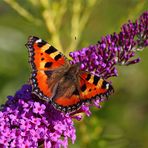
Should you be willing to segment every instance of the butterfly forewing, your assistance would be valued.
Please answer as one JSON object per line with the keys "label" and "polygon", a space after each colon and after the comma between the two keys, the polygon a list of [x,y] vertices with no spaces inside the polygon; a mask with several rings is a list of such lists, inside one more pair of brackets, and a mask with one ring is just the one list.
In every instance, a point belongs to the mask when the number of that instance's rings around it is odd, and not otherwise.
{"label": "butterfly forewing", "polygon": [[[39,96],[39,97],[48,101],[50,101],[50,97],[52,96],[52,90],[55,84],[56,84],[56,79],[57,81],[59,77],[56,75],[54,74],[58,71],[64,67],[68,68],[67,67],[69,66],[69,62],[67,58],[63,55],[55,48],[43,40],[37,37],[31,36],[30,36],[26,45],[29,51],[29,61],[31,65],[32,69],[32,73],[31,78],[30,80],[33,88],[33,92]],[[53,82],[52,80],[52,85],[51,85],[49,80],[50,78],[54,78]],[[61,76],[62,76],[61,72],[60,75]]]}
{"label": "butterfly forewing", "polygon": [[89,73],[87,72],[81,72],[80,77],[80,89],[81,91],[80,96],[82,100],[82,101],[86,102],[84,101],[91,101],[92,99],[96,99],[97,96],[108,96],[112,91],[113,93],[113,89],[111,85],[112,84],[110,84],[106,81],[100,77],[97,76]]}
{"label": "butterfly forewing", "polygon": [[30,36],[26,45],[29,51],[29,58],[32,68],[32,70],[55,70],[56,68],[60,68],[62,66],[66,64],[69,64],[69,62],[67,58],[54,47],[49,44],[45,41],[41,39],[37,38],[39,37]]}

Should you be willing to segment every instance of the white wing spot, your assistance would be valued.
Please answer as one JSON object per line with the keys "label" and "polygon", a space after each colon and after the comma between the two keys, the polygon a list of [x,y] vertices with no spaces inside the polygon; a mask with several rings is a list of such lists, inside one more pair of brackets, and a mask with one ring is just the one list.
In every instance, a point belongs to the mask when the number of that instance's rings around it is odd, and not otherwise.
{"label": "white wing spot", "polygon": [[109,89],[109,84],[106,84],[106,89]]}
{"label": "white wing spot", "polygon": [[37,41],[36,39],[36,43],[38,43],[42,42],[42,39],[38,39]]}

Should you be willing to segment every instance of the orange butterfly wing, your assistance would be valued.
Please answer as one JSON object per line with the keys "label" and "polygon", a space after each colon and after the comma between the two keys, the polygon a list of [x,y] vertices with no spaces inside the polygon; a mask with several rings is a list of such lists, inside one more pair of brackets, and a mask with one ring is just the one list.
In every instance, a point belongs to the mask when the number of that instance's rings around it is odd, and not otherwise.
{"label": "orange butterfly wing", "polygon": [[105,80],[100,77],[97,76],[86,72],[82,72],[80,76],[80,87],[81,91],[80,96],[82,101],[85,102],[92,102],[90,101],[94,99],[98,96],[101,97],[103,96],[107,97],[109,95],[114,91],[113,88],[110,83],[109,83]]}
{"label": "orange butterfly wing", "polygon": [[[103,96],[107,97],[109,95],[113,92],[113,88],[108,82],[101,78],[94,75],[90,74],[86,72],[81,72],[80,77],[76,80],[78,80],[78,83],[73,83],[73,85],[69,85],[66,90],[63,90],[64,94],[63,94],[60,96],[58,95],[60,90],[62,89],[63,86],[64,88],[64,84],[61,86],[59,90],[57,88],[56,90],[56,94],[52,100],[52,103],[55,107],[56,108],[65,112],[73,112],[79,109],[81,106],[83,102],[90,102],[96,98],[98,96],[102,97]],[[66,95],[69,94],[71,95]]]}
{"label": "orange butterfly wing", "polygon": [[[82,102],[80,98],[79,92],[78,91],[76,87],[73,92],[72,92],[70,96],[63,95],[59,97],[58,97],[55,95],[52,101],[53,106],[57,109],[65,112],[73,112],[77,110],[81,106]],[[58,92],[59,91],[55,92],[58,93]],[[68,89],[70,89],[69,87]]]}
{"label": "orange butterfly wing", "polygon": [[[107,96],[113,92],[113,88],[108,82],[101,78],[87,72],[83,72],[80,70],[78,65],[70,65],[69,60],[63,55],[55,48],[43,40],[37,37],[31,36],[28,41],[26,45],[29,51],[29,59],[32,69],[31,83],[33,88],[33,93],[34,93],[40,97],[40,98],[52,103],[54,107],[62,111],[67,112],[71,112],[75,111],[79,108],[80,108],[83,102],[90,102],[98,96]],[[76,71],[78,70],[77,74],[79,74],[79,76],[75,74],[76,73],[72,71]],[[66,71],[65,69],[71,69],[71,72],[70,70]]]}
{"label": "orange butterfly wing", "polygon": [[29,61],[31,65],[32,69],[31,83],[33,88],[33,92],[43,99],[50,101],[49,99],[52,95],[52,91],[48,83],[48,80],[55,70],[68,64],[68,59],[63,55],[55,48],[43,40],[37,37],[31,36],[30,36],[26,45],[28,49],[29,53]]}

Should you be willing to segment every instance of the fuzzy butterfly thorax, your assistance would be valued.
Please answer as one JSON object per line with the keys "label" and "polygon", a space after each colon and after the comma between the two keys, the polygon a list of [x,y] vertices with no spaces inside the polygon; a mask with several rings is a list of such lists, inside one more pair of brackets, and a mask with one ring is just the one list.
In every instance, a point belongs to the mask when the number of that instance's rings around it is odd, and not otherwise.
{"label": "fuzzy butterfly thorax", "polygon": [[68,59],[61,53],[55,48],[43,40],[37,37],[31,36],[28,41],[26,45],[29,50],[29,60],[32,70],[32,72],[30,82],[32,86],[32,92],[37,95],[41,99],[43,99],[52,104],[55,108],[64,112],[74,112],[80,108],[82,104],[86,102],[90,102],[95,99],[99,97],[105,96],[106,97],[113,92],[113,87],[105,80],[97,76],[85,71],[80,70],[80,63],[74,64],[72,65]]}

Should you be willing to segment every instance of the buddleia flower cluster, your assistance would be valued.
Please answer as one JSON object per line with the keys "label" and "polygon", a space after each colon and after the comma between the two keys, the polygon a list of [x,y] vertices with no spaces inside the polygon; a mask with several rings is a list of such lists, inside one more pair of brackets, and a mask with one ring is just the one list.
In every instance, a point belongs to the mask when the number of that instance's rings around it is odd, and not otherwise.
{"label": "buddleia flower cluster", "polygon": [[[13,147],[24,148],[31,147],[36,148],[40,146],[47,148],[53,147],[58,148],[62,147],[67,148],[69,139],[74,143],[76,139],[76,131],[74,126],[73,119],[81,120],[81,116],[76,114],[65,114],[53,108],[53,106],[46,102],[40,99],[32,93],[31,85],[27,84],[22,86],[20,90],[16,92],[14,96],[8,96],[8,99],[5,104],[1,106],[0,115],[0,147],[6,147],[15,148]],[[82,49],[77,51],[71,52],[70,55],[73,59],[71,62],[72,64],[77,63],[82,63],[81,68],[83,70],[89,71],[93,73],[106,79],[118,75],[116,65],[131,65],[139,62],[141,60],[138,58],[134,58],[136,52],[148,46],[148,11],[146,11],[134,22],[130,21],[122,26],[120,32],[111,34],[104,37],[96,44]],[[89,116],[91,113],[88,106],[84,104],[78,112],[85,112]],[[104,98],[99,98],[94,102],[96,107],[100,107],[100,103],[106,99]]]}
{"label": "buddleia flower cluster", "polygon": [[116,65],[129,65],[134,64],[140,62],[140,58],[133,59],[136,53],[136,51],[142,50],[144,48],[148,46],[148,11],[146,11],[140,16],[141,17],[134,22],[133,22],[129,20],[129,22],[121,27],[121,31],[118,34],[116,33],[111,34],[104,37],[96,44],[94,45],[90,45],[90,46],[77,51],[71,52],[70,55],[71,56],[73,60],[71,63],[82,63],[81,68],[88,71],[92,72],[106,79],[110,77],[117,76],[118,76],[118,71],[117,73]]}
{"label": "buddleia flower cluster", "polygon": [[12,147],[10,148],[19,147],[23,148],[30,147],[37,147],[41,144],[44,144],[44,147],[48,148],[53,147],[57,148],[62,146],[66,148],[68,145],[68,139],[69,137],[72,141],[73,144],[76,138],[75,134],[75,130],[72,119],[69,115],[66,115],[56,110],[50,105],[42,100],[41,100],[36,96],[32,94],[32,89],[30,85],[23,85],[21,89],[13,96],[8,96],[8,99],[5,105],[1,107],[0,116],[0,147]]}

